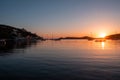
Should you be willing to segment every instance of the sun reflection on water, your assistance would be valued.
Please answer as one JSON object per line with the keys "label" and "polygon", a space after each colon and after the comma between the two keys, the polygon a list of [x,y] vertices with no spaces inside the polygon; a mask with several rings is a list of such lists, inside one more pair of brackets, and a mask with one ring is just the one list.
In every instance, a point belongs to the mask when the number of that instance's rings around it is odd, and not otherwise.
{"label": "sun reflection on water", "polygon": [[101,45],[102,49],[105,49],[105,42],[101,42]]}

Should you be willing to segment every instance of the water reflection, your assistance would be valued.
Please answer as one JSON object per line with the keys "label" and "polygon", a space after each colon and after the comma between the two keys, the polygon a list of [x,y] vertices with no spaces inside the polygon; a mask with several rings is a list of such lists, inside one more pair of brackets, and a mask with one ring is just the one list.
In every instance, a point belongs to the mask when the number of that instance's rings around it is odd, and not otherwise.
{"label": "water reflection", "polygon": [[[17,49],[22,49],[20,50],[24,49],[23,50],[32,46],[32,45],[36,45],[37,43],[37,41],[21,41],[17,42],[9,42],[3,45],[0,45],[0,56],[8,55],[14,53],[14,50]],[[17,53],[18,53],[18,52],[17,51]]]}
{"label": "water reflection", "polygon": [[[13,53],[18,53],[18,51],[15,52],[16,49],[20,49],[25,50],[25,54],[13,55],[5,57],[0,57],[0,78],[9,78],[8,80],[12,78],[13,80],[13,78],[17,80],[19,78],[22,80],[37,80],[35,79],[42,80],[120,80],[120,53],[119,55],[120,49],[120,41],[111,41],[109,40],[103,43],[102,42],[98,42],[83,40],[63,40],[59,41],[46,41],[40,42],[42,41],[36,42],[25,42],[17,43],[13,45],[12,44],[8,45],[5,47],[0,48],[1,54],[5,55],[8,53],[12,54]],[[5,52],[5,51],[9,51],[10,52]]]}
{"label": "water reflection", "polygon": [[101,46],[103,50],[105,47],[105,42],[101,42]]}
{"label": "water reflection", "polygon": [[120,50],[120,40],[108,40],[105,42],[93,42],[93,45],[91,46],[94,46],[94,49],[109,50],[116,50],[118,47]]}

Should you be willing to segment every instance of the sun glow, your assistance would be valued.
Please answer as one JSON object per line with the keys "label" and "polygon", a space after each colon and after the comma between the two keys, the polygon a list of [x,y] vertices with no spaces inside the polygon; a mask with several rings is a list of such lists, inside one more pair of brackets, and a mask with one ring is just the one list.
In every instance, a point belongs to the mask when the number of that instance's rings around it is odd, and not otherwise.
{"label": "sun glow", "polygon": [[99,35],[100,38],[105,38],[106,34],[107,33],[102,33],[100,34]]}

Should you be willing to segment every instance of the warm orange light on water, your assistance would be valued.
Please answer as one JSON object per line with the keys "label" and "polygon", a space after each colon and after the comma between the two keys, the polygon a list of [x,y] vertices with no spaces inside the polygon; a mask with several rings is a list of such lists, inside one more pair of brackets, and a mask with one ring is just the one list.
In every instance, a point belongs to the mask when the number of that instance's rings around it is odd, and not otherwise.
{"label": "warm orange light on water", "polygon": [[105,46],[105,42],[101,42],[101,46],[103,50]]}

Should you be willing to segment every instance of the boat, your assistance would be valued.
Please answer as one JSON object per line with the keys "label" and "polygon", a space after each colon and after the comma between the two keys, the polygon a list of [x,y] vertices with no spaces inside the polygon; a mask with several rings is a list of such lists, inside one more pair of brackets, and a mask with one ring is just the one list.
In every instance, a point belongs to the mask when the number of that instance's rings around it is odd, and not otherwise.
{"label": "boat", "polygon": [[93,38],[88,38],[88,41],[93,41],[95,39]]}
{"label": "boat", "polygon": [[62,39],[59,38],[57,39],[52,39],[55,41],[60,41]]}
{"label": "boat", "polygon": [[95,42],[105,42],[107,40],[105,39],[96,39]]}

